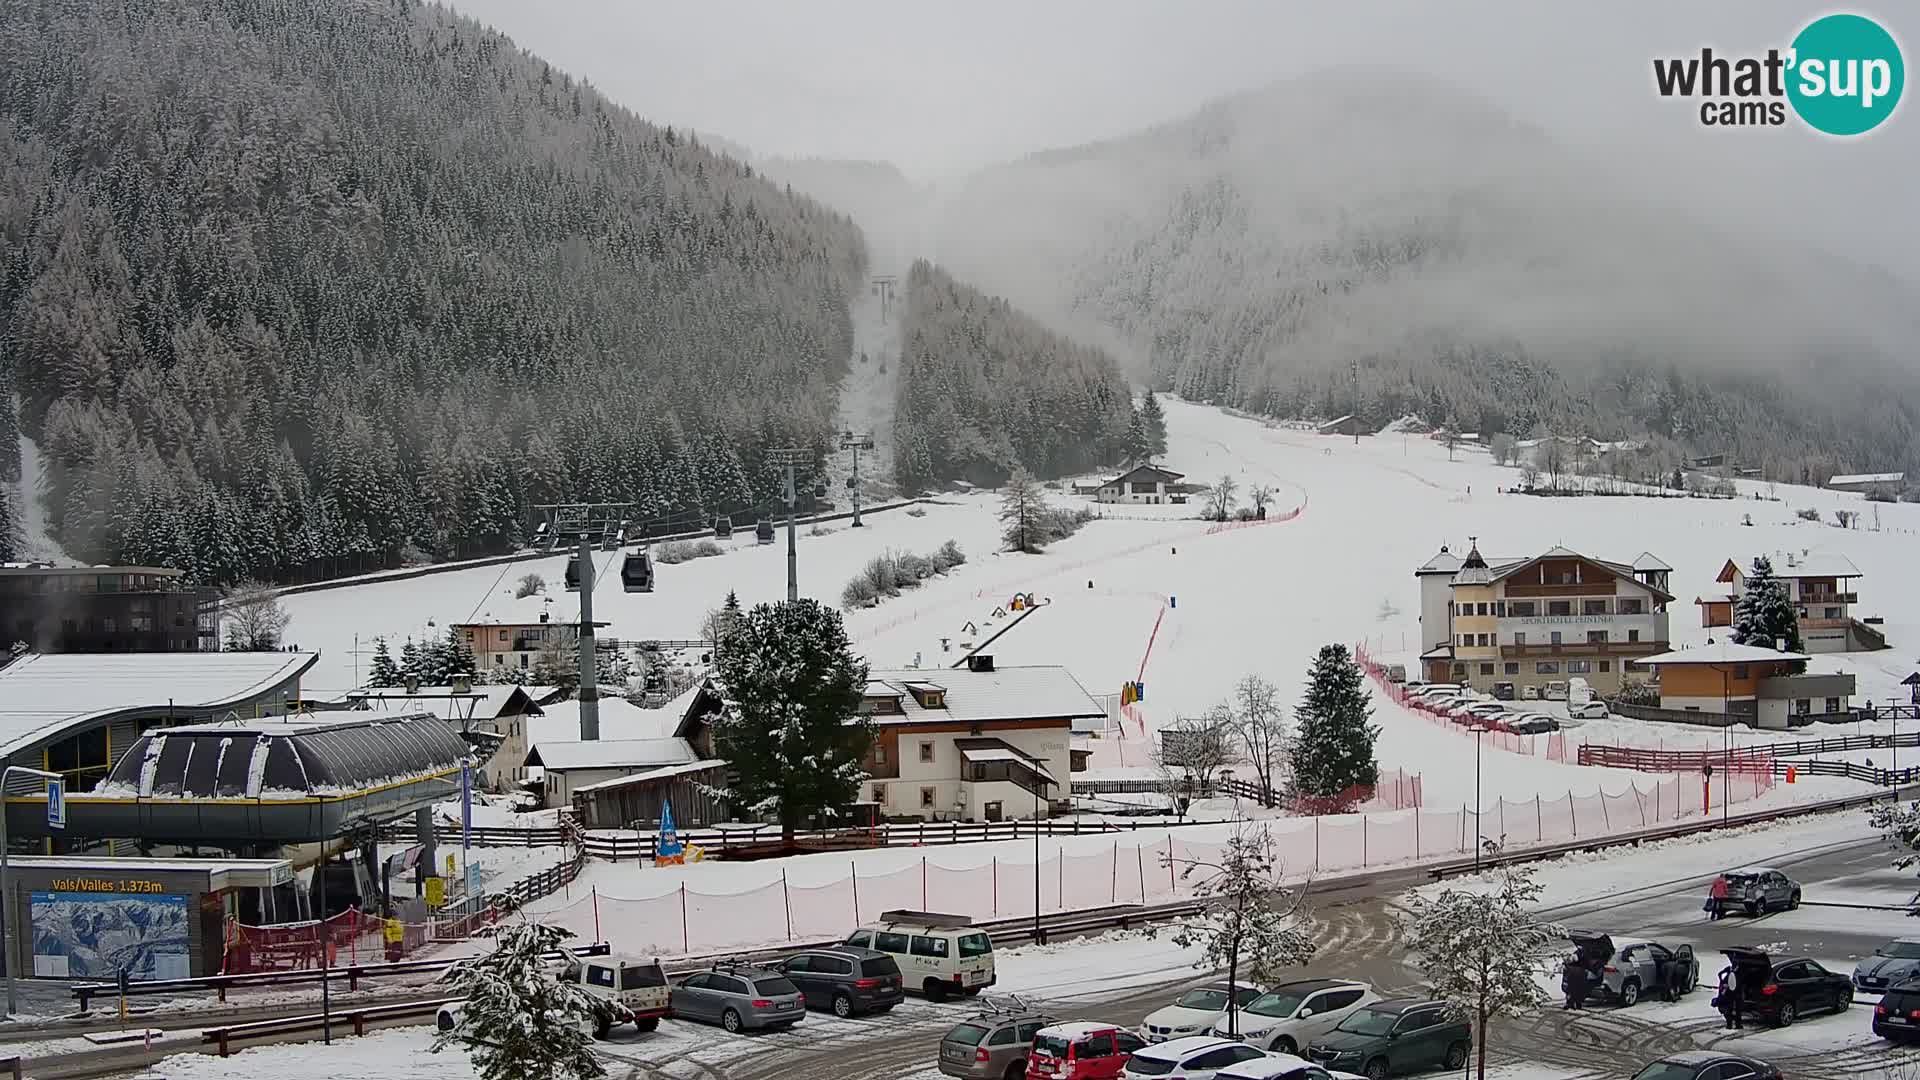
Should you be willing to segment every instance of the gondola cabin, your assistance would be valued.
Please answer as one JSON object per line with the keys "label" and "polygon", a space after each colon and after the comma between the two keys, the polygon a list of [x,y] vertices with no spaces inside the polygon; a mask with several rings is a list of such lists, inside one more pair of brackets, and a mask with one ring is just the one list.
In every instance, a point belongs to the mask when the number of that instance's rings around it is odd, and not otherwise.
{"label": "gondola cabin", "polygon": [[650,557],[645,551],[629,552],[623,559],[621,571],[623,590],[630,593],[653,591],[654,572]]}
{"label": "gondola cabin", "polygon": [[758,544],[769,545],[775,541],[775,527],[771,519],[760,519],[756,526],[756,537]]}
{"label": "gondola cabin", "polygon": [[730,539],[733,529],[730,517],[722,516],[715,519],[713,532],[716,539]]}
{"label": "gondola cabin", "polygon": [[581,568],[578,556],[569,557],[565,572],[565,586],[568,591],[575,592],[579,591],[581,587]]}

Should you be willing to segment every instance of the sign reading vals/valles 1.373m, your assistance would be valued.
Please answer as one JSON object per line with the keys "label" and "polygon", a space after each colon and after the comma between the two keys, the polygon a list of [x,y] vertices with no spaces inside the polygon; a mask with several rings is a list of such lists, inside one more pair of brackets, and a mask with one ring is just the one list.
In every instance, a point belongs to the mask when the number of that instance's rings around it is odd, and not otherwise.
{"label": "sign reading vals/valles 1.373m", "polygon": [[92,892],[126,894],[158,894],[168,892],[167,888],[158,881],[125,879],[117,880],[86,878],[55,878],[50,883],[51,891],[82,893]]}

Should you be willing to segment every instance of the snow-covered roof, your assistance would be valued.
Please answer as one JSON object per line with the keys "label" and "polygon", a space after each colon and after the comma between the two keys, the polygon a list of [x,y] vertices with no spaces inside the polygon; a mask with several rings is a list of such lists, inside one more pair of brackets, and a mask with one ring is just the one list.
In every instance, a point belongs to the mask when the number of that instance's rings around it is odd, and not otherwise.
{"label": "snow-covered roof", "polygon": [[1143,1056],[1164,1061],[1182,1061],[1195,1054],[1223,1046],[1238,1046],[1239,1042],[1226,1040],[1216,1036],[1206,1035],[1194,1035],[1181,1037],[1150,1045],[1143,1049],[1135,1052],[1137,1056]]}
{"label": "snow-covered roof", "polygon": [[1313,1064],[1301,1058],[1279,1052],[1269,1052],[1267,1055],[1234,1064],[1219,1075],[1230,1075],[1238,1080],[1269,1080],[1290,1075],[1297,1070],[1313,1068]]}
{"label": "snow-covered roof", "polygon": [[1833,476],[1828,479],[1828,486],[1834,486],[1850,484],[1890,484],[1904,482],[1905,472],[1883,472],[1885,473],[1847,474]]}
{"label": "snow-covered roof", "polygon": [[1140,465],[1106,481],[1103,486],[1141,479],[1151,479],[1158,482],[1167,482],[1181,480],[1185,475],[1153,465]]}
{"label": "snow-covered roof", "polygon": [[[598,705],[600,732],[603,738],[614,740],[640,740],[670,738],[684,708],[645,709],[619,697],[601,696]],[[530,716],[521,720],[529,750],[550,742],[574,742],[580,739],[579,701],[571,698],[543,706],[541,716]]]}
{"label": "snow-covered roof", "polygon": [[[1769,558],[1774,577],[1786,579],[1864,576],[1862,572],[1846,555],[1836,552],[1816,552],[1803,555],[1782,555]],[[1752,561],[1733,559],[1728,564],[1744,578],[1752,577]],[[1730,580],[1724,570],[1720,580]]]}
{"label": "snow-covered roof", "polygon": [[523,699],[514,715],[540,715],[541,709],[522,687],[510,684],[473,686],[469,694],[458,697],[450,686],[422,686],[411,694],[404,688],[366,688],[348,693],[349,700],[364,701],[373,711],[429,712],[449,720],[490,720],[500,716],[519,694]]}
{"label": "snow-covered roof", "polygon": [[999,739],[984,738],[955,739],[955,746],[964,760],[970,763],[1009,762],[1019,764],[1051,781],[1053,777],[1041,760]]}
{"label": "snow-covered roof", "polygon": [[1051,1035],[1070,1040],[1111,1031],[1120,1030],[1120,1026],[1111,1022],[1089,1021],[1073,1021],[1051,1025],[1042,1029],[1040,1033]]}
{"label": "snow-covered roof", "polygon": [[726,761],[718,759],[703,759],[684,764],[674,765],[601,781],[572,789],[575,793],[596,792],[632,785],[672,778],[678,776],[698,773],[726,767]]}
{"label": "snow-covered roof", "polygon": [[938,670],[939,685],[945,688],[943,708],[923,708],[912,695],[903,693],[907,684],[925,682],[934,672],[924,668],[870,672],[870,680],[902,688],[901,715],[883,714],[872,717],[874,724],[887,725],[922,722],[976,723],[1003,720],[1057,719],[1065,720],[1106,716],[1106,711],[1063,665],[997,667],[986,672],[963,668]]}
{"label": "snow-covered roof", "polygon": [[1637,572],[1666,571],[1670,572],[1674,568],[1649,552],[1643,552],[1631,562],[1631,568]]}
{"label": "snow-covered roof", "polygon": [[668,737],[585,741],[546,741],[530,749],[525,764],[555,771],[602,768],[662,767],[690,763],[700,759],[686,739]]}
{"label": "snow-covered roof", "polygon": [[188,716],[237,707],[293,683],[320,658],[318,653],[259,652],[173,653],[29,654],[0,669],[0,759],[54,738],[67,730],[127,713],[175,711]]}
{"label": "snow-covered roof", "polygon": [[1783,652],[1767,648],[1724,642],[1687,647],[1640,659],[1638,663],[1651,666],[1688,664],[1744,664],[1774,661],[1794,661],[1811,659],[1806,654]]}

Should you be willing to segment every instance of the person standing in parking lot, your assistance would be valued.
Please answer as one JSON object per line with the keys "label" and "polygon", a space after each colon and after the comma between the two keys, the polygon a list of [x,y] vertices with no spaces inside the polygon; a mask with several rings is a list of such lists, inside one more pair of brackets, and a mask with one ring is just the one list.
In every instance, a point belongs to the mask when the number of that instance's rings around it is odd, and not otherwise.
{"label": "person standing in parking lot", "polygon": [[1710,888],[1708,907],[1710,920],[1718,920],[1724,917],[1729,893],[1729,886],[1724,874],[1716,876]]}
{"label": "person standing in parking lot", "polygon": [[1577,953],[1569,957],[1562,967],[1562,988],[1566,998],[1562,1009],[1573,1010],[1583,1010],[1584,1001],[1588,995],[1590,972]]}
{"label": "person standing in parking lot", "polygon": [[1742,1029],[1739,977],[1734,967],[1730,965],[1720,972],[1718,994],[1715,1001],[1723,1016],[1725,1028],[1736,1030]]}

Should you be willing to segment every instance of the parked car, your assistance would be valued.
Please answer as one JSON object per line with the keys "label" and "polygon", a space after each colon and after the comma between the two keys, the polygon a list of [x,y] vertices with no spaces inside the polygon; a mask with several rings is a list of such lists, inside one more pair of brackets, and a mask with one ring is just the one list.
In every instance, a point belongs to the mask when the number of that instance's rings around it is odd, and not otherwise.
{"label": "parked car", "polygon": [[[1215,982],[1187,990],[1173,1003],[1147,1015],[1139,1032],[1150,1044],[1184,1036],[1204,1034],[1223,1021],[1228,1011],[1229,988],[1226,982]],[[1232,989],[1231,999],[1239,1009],[1243,1009],[1265,992],[1261,986],[1237,982]]]}
{"label": "parked car", "polygon": [[1862,959],[1856,966],[1852,978],[1855,988],[1864,993],[1879,993],[1920,975],[1920,938],[1900,938],[1878,947],[1870,957]]}
{"label": "parked car", "polygon": [[1618,944],[1607,934],[1576,930],[1568,935],[1584,961],[1601,967],[1602,980],[1589,991],[1596,998],[1616,1001],[1625,1008],[1635,1005],[1645,993],[1660,997],[1672,968],[1679,967],[1681,993],[1689,992],[1698,985],[1699,965],[1690,944],[1671,948],[1654,942],[1628,941]]}
{"label": "parked car", "polygon": [[1109,1023],[1081,1021],[1048,1026],[1037,1032],[1029,1049],[1025,1076],[1032,1080],[1067,1080],[1115,1080],[1122,1075],[1130,1055],[1146,1046],[1146,1041],[1133,1032]]}
{"label": "parked car", "polygon": [[[1339,980],[1311,979],[1281,984],[1253,1001],[1236,1017],[1237,1038],[1267,1050],[1295,1055],[1315,1037],[1329,1032],[1352,1011],[1380,999],[1365,983]],[[1233,1038],[1224,1020],[1214,1025],[1212,1034],[1220,1037]]]}
{"label": "parked car", "polygon": [[1722,950],[1737,971],[1742,1013],[1754,1015],[1773,1026],[1786,1027],[1811,1010],[1847,1011],[1853,1000],[1853,986],[1850,978],[1830,972],[1808,957],[1777,960],[1761,949],[1736,947]]}
{"label": "parked car", "polygon": [[836,1015],[842,1017],[889,1011],[904,999],[903,978],[893,957],[879,951],[848,946],[797,953],[774,966],[799,989],[809,1008],[829,1009]]}
{"label": "parked car", "polygon": [[806,1014],[804,998],[795,985],[779,972],[764,966],[721,966],[689,976],[673,989],[671,999],[674,1015],[679,1018],[718,1024],[730,1032],[790,1027],[802,1021]]}
{"label": "parked car", "polygon": [[1896,1043],[1909,1044],[1920,1041],[1920,983],[1908,982],[1894,985],[1885,992],[1876,1007],[1871,1028],[1875,1034]]}
{"label": "parked car", "polygon": [[1360,1075],[1326,1069],[1293,1055],[1272,1053],[1227,1067],[1215,1073],[1215,1080],[1364,1080]]}
{"label": "parked car", "polygon": [[1329,1033],[1312,1041],[1305,1056],[1311,1061],[1326,1068],[1356,1072],[1373,1080],[1383,1080],[1390,1076],[1439,1068],[1458,1071],[1464,1064],[1473,1044],[1470,1023],[1445,1003],[1417,998],[1382,1000],[1351,1012]]}
{"label": "parked car", "polygon": [[1017,1080],[1026,1075],[1029,1048],[1040,1031],[1058,1022],[1052,1015],[1026,1007],[1016,1000],[976,1014],[949,1029],[941,1040],[938,1067],[943,1075],[969,1080]]}
{"label": "parked car", "polygon": [[1404,664],[1395,663],[1385,666],[1385,677],[1389,682],[1403,684],[1407,682],[1407,671]]}
{"label": "parked car", "polygon": [[1557,718],[1537,713],[1524,713],[1508,721],[1508,727],[1514,732],[1524,734],[1542,734],[1560,730],[1562,726]]}
{"label": "parked car", "polygon": [[[619,955],[603,955],[555,963],[549,967],[560,980],[578,985],[597,1001],[592,1026],[595,1038],[605,1039],[614,1027],[631,1022],[643,1033],[657,1030],[660,1020],[673,1015],[666,972],[658,959]],[[452,1031],[464,1017],[463,1002],[452,1002],[436,1010],[435,1025],[439,1031]]]}
{"label": "parked car", "polygon": [[1634,1075],[1633,1080],[1781,1080],[1782,1074],[1778,1068],[1766,1062],[1746,1056],[1711,1050],[1691,1050],[1673,1054],[1646,1065]]}
{"label": "parked car", "polygon": [[1597,697],[1576,705],[1569,705],[1568,712],[1570,717],[1580,719],[1606,719],[1610,714],[1609,708],[1605,701]]}
{"label": "parked car", "polygon": [[1568,697],[1568,684],[1563,681],[1550,681],[1541,689],[1541,696],[1547,700],[1565,701]]}
{"label": "parked car", "polygon": [[1508,682],[1500,682],[1493,685],[1493,695],[1497,700],[1512,701],[1517,698],[1515,684]]}
{"label": "parked car", "polygon": [[904,985],[923,993],[931,1000],[943,1000],[951,993],[975,994],[997,982],[991,939],[987,933],[974,927],[968,917],[911,911],[883,911],[879,921],[848,934],[845,945],[875,950],[892,956],[902,972]]}
{"label": "parked car", "polygon": [[1743,908],[1748,914],[1761,915],[1771,911],[1796,909],[1800,905],[1801,887],[1781,871],[1767,867],[1755,867],[1724,874],[1728,887],[1729,906]]}
{"label": "parked car", "polygon": [[1128,1080],[1143,1078],[1160,1078],[1164,1080],[1215,1080],[1217,1071],[1231,1065],[1265,1056],[1261,1050],[1236,1041],[1206,1036],[1188,1036],[1149,1046],[1133,1053],[1121,1075]]}

